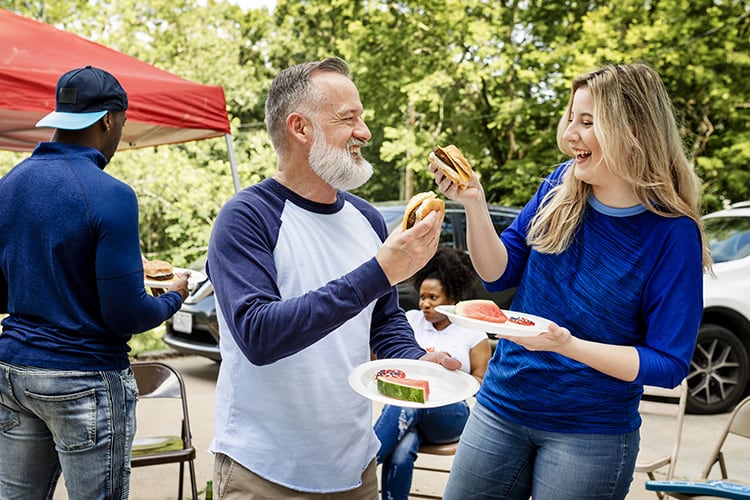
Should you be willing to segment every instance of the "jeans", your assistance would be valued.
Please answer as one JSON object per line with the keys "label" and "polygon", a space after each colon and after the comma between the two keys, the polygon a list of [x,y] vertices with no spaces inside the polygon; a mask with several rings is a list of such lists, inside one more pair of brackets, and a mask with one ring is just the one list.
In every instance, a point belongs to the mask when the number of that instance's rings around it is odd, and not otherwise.
{"label": "jeans", "polygon": [[135,408],[137,397],[137,388],[132,370],[85,372],[81,371],[51,370],[10,365],[0,362],[0,499],[52,499],[59,476],[63,473],[69,500],[127,499],[129,494],[130,455],[135,428]]}
{"label": "jeans", "polygon": [[469,415],[469,407],[464,401],[446,406],[424,409],[404,408],[387,404],[376,422],[374,429],[381,445],[377,458],[383,465],[381,473],[381,484],[382,498],[389,500],[407,500],[412,483],[413,469],[420,443],[424,441],[434,444],[443,444],[453,442],[460,437]]}
{"label": "jeans", "polygon": [[525,500],[533,496],[533,500],[615,500],[626,498],[632,480],[639,444],[639,430],[624,434],[570,434],[535,430],[507,421],[477,402],[461,438],[444,495],[444,500],[473,500],[492,499]]}

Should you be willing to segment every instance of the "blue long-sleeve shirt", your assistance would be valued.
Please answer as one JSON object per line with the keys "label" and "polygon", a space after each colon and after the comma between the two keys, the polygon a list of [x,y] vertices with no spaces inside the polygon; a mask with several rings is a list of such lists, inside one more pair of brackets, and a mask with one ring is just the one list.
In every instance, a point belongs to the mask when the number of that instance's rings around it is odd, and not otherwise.
{"label": "blue long-sleeve shirt", "polygon": [[0,179],[0,309],[10,313],[2,322],[3,331],[0,337],[0,360],[22,366],[89,371],[100,370],[121,370],[128,366],[128,342],[132,335],[155,327],[179,309],[182,301],[178,293],[170,292],[155,298],[147,294],[144,286],[138,226],[138,207],[134,190],[103,171],[108,159],[94,148],[54,143],[39,143],[30,157],[20,163]]}
{"label": "blue long-sleeve shirt", "polygon": [[500,341],[476,400],[512,421],[543,430],[577,433],[623,433],[632,431],[640,425],[638,406],[643,384],[674,388],[687,375],[702,315],[702,283],[701,242],[698,227],[689,217],[661,217],[640,206],[624,209],[612,209],[591,198],[570,247],[560,254],[542,254],[528,247],[526,240],[528,225],[548,190],[558,182],[571,163],[565,163],[546,180],[515,221],[501,236],[509,254],[507,271],[495,282],[485,284],[489,290],[499,290],[519,286],[511,309],[547,318],[570,330],[575,337],[595,342],[635,347],[641,363],[635,382],[625,382],[599,372],[588,366],[555,353],[529,351],[510,342]]}

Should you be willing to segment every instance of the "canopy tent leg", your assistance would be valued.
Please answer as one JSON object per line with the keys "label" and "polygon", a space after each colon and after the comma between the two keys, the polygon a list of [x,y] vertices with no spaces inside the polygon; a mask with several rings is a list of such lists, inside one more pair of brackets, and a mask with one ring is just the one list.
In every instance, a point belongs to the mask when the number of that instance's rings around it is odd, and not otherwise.
{"label": "canopy tent leg", "polygon": [[236,161],[233,148],[232,138],[231,134],[225,134],[225,138],[227,146],[228,154],[232,175],[235,191],[235,193],[240,191],[241,188],[237,170]]}

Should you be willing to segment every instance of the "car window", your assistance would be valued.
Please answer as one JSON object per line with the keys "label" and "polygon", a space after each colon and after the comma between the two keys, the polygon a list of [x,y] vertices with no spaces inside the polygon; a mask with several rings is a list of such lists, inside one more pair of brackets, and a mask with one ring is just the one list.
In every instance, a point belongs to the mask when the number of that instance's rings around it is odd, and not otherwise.
{"label": "car window", "polygon": [[513,216],[503,214],[491,213],[491,217],[495,230],[498,235],[512,223],[515,219],[515,215]]}
{"label": "car window", "polygon": [[750,255],[750,218],[746,217],[716,217],[704,219],[705,232],[709,240],[713,260],[717,263],[735,260],[746,257]]}
{"label": "car window", "polygon": [[442,224],[439,243],[440,247],[449,247],[454,248],[456,247],[455,236],[454,217],[458,214],[446,214],[446,215]]}
{"label": "car window", "polygon": [[[516,215],[509,215],[498,213],[491,213],[490,215],[495,230],[498,235],[514,221]],[[466,234],[466,219],[465,214],[460,214],[457,223],[459,227],[458,230],[460,234]]]}
{"label": "car window", "polygon": [[395,206],[393,207],[378,207],[378,209],[384,218],[389,231],[393,229],[396,225],[400,224],[403,218],[404,212],[404,206]]}

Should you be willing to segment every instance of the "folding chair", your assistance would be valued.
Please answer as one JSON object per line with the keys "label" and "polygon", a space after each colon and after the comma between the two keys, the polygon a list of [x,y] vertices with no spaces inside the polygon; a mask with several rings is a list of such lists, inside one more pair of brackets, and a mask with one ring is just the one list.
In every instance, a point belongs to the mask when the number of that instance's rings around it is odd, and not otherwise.
{"label": "folding chair", "polygon": [[[193,500],[198,498],[194,464],[196,452],[192,444],[185,387],[181,375],[173,368],[163,363],[157,362],[138,362],[130,364],[137,382],[139,397],[138,407],[144,403],[143,399],[160,398],[179,399],[181,404],[181,412],[175,411],[174,429],[179,425],[179,435],[165,435],[142,437],[136,434],[131,455],[131,468],[172,463],[179,463],[179,472],[178,499],[183,499],[184,464],[188,462]],[[169,405],[173,411],[173,405]]]}
{"label": "folding chair", "polygon": [[[641,415],[653,415],[660,417],[670,417],[674,419],[674,434],[670,452],[666,453],[662,450],[654,452],[652,442],[648,440],[647,429],[647,419],[644,419],[644,424],[641,435],[641,449],[636,463],[635,472],[647,474],[650,480],[655,480],[655,471],[662,469],[666,466],[666,480],[672,480],[681,444],[683,424],[688,390],[687,381],[683,379],[682,383],[671,390],[653,386],[645,386],[643,395],[639,408]],[[656,492],[659,499],[664,498],[664,493]]]}
{"label": "folding chair", "polygon": [[[424,444],[419,447],[418,456],[426,455],[447,456],[454,456],[458,445],[458,441],[454,442],[445,444]],[[450,467],[442,467],[435,465],[420,464],[418,459],[414,466],[415,471],[419,470],[429,472],[444,473],[448,474],[450,471]],[[443,494],[432,494],[428,492],[414,491],[409,492],[409,498],[418,498],[441,499]]]}
{"label": "folding chair", "polygon": [[[712,452],[699,480],[695,481],[646,481],[646,489],[651,491],[666,492],[670,496],[681,499],[725,498],[750,499],[750,485],[734,480],[729,480],[725,456],[722,449],[730,435],[750,439],[750,397],[747,397],[738,404],[733,411],[727,424]],[[720,480],[708,480],[711,471],[718,462],[721,474]],[[742,460],[746,460],[746,457],[737,457]]]}

